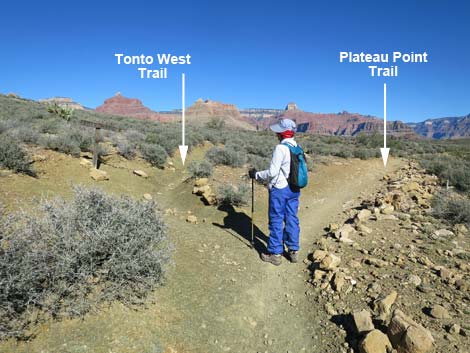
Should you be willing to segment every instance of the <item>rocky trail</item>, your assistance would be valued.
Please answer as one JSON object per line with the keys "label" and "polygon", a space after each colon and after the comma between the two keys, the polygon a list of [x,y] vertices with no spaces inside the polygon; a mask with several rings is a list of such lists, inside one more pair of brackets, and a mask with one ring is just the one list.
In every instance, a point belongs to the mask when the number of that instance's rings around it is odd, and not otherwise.
{"label": "rocky trail", "polygon": [[[197,353],[216,352],[356,352],[361,345],[363,352],[387,352],[388,339],[386,335],[393,309],[403,310],[403,317],[395,317],[397,337],[412,326],[421,336],[432,335],[432,348],[436,351],[466,352],[468,344],[468,250],[466,229],[448,230],[428,220],[425,212],[435,180],[422,177],[417,169],[404,160],[391,159],[385,172],[381,160],[351,160],[318,166],[312,177],[312,183],[301,196],[301,262],[292,265],[285,258],[278,268],[260,261],[258,252],[264,249],[267,235],[267,191],[261,186],[256,187],[256,247],[252,249],[249,243],[251,222],[249,208],[219,208],[207,206],[192,192],[192,184],[176,177],[173,171],[147,171],[148,178],[130,182],[129,165],[103,166],[110,176],[107,186],[112,192],[136,194],[150,193],[161,206],[175,247],[174,266],[170,269],[166,283],[151,295],[145,307],[129,308],[118,303],[80,319],[47,322],[38,328],[36,338],[27,342],[5,342],[0,345],[0,352],[192,352]],[[240,179],[242,170],[223,170],[213,175],[216,182]],[[69,181],[78,182],[90,179],[86,173],[73,173]],[[120,179],[128,181],[121,187],[115,185]],[[0,183],[6,189],[11,179]],[[61,163],[77,163],[74,158]],[[53,189],[53,179],[45,181]],[[31,182],[22,177],[23,186]],[[401,344],[397,338],[394,348]]]}

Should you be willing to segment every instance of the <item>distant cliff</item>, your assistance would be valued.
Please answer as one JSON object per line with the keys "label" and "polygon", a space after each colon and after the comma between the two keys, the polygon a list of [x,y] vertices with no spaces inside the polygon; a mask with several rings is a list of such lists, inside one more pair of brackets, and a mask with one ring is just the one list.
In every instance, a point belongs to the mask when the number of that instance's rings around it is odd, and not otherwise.
{"label": "distant cliff", "polygon": [[[260,129],[266,129],[278,119],[282,117],[294,120],[297,124],[308,123],[308,128],[306,132],[316,134],[325,135],[348,136],[354,136],[360,133],[370,134],[383,132],[383,120],[375,117],[346,112],[334,113],[314,113],[302,111],[293,103],[289,103],[284,111],[278,114],[269,116],[258,115],[255,117],[251,117],[250,121]],[[391,121],[387,123],[387,133],[399,136],[411,136],[415,135],[412,129],[404,123],[400,121]]]}
{"label": "distant cliff", "polygon": [[449,117],[433,119],[429,119],[425,121],[410,125],[414,130],[418,134],[430,138],[440,139],[449,138],[459,138],[470,137],[470,114],[462,117]]}

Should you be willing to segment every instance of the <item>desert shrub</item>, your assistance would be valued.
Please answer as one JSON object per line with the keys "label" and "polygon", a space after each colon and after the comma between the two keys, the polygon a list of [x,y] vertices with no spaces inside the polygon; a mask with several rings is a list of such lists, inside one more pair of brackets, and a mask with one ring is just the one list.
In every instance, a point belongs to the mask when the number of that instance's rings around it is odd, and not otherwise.
{"label": "desert shrub", "polygon": [[435,195],[432,205],[433,207],[433,214],[438,217],[455,224],[458,223],[465,223],[470,226],[470,200],[464,196],[454,193],[442,192]]}
{"label": "desert shrub", "polygon": [[353,155],[353,151],[347,148],[339,148],[333,152],[333,156],[334,155],[341,158],[351,158]]}
{"label": "desert shrub", "polygon": [[140,147],[142,154],[143,158],[153,165],[159,168],[162,168],[166,162],[168,155],[166,151],[162,146],[155,144],[150,144],[142,144]]}
{"label": "desert shrub", "polygon": [[225,128],[226,124],[223,118],[221,117],[213,117],[206,123],[206,127],[217,130],[222,130]]}
{"label": "desert shrub", "polygon": [[229,150],[238,151],[236,152],[243,151],[247,151],[246,145],[246,141],[240,137],[235,137],[228,139],[225,144],[225,148]]}
{"label": "desert shrub", "polygon": [[92,149],[94,137],[93,139],[91,131],[76,129],[78,128],[73,128],[66,134],[67,138],[75,143],[79,147],[80,151],[89,151]]}
{"label": "desert shrub", "polygon": [[171,130],[165,131],[167,130],[161,130],[163,131],[153,132],[148,134],[145,139],[145,144],[150,145],[157,145],[163,148],[167,155],[172,155],[178,147],[178,144],[181,140],[181,132],[177,133]]}
{"label": "desert shrub", "polygon": [[39,132],[43,133],[52,134],[57,134],[61,128],[61,124],[57,121],[57,119],[52,118],[48,118],[50,119],[42,120],[38,126],[38,128]]}
{"label": "desert shrub", "polygon": [[22,173],[34,176],[35,174],[28,157],[25,151],[21,147],[18,143],[18,141],[7,135],[3,134],[0,137],[0,167],[12,170],[18,173]]}
{"label": "desert shrub", "polygon": [[250,187],[246,184],[241,183],[236,186],[229,184],[224,184],[219,187],[217,195],[217,200],[219,204],[226,205],[240,206],[248,204],[249,194]]}
{"label": "desert shrub", "polygon": [[456,187],[458,190],[467,192],[470,191],[470,162],[456,157],[441,154],[439,155],[426,155],[421,158],[420,161],[423,166],[428,172],[436,175],[444,182],[449,179],[450,184]]}
{"label": "desert shrub", "polygon": [[131,159],[135,158],[137,150],[136,145],[135,143],[132,143],[127,140],[119,140],[116,145],[118,150],[118,153],[125,158],[130,160]]}
{"label": "desert shrub", "polygon": [[213,172],[213,168],[211,163],[206,160],[202,160],[200,161],[195,161],[191,162],[188,166],[188,170],[192,178],[198,178],[209,177],[211,176]]}
{"label": "desert shrub", "polygon": [[355,158],[359,158],[364,160],[377,157],[377,153],[374,150],[366,148],[355,148],[357,149],[353,150],[353,155]]}
{"label": "desert shrub", "polygon": [[224,165],[236,167],[240,167],[244,165],[247,157],[245,151],[236,151],[232,149],[226,148],[217,147],[213,147],[206,152],[206,158],[211,162],[216,165]]}
{"label": "desert shrub", "polygon": [[20,127],[13,129],[9,132],[9,135],[13,137],[15,140],[24,142],[30,144],[36,144],[39,140],[39,134],[35,131],[29,126],[20,126]]}
{"label": "desert shrub", "polygon": [[43,200],[37,209],[29,213],[21,212],[0,220],[0,238],[3,244],[0,248],[0,338],[22,335],[28,325],[27,313],[33,309],[39,309],[55,317],[82,315],[92,309],[97,309],[99,303],[115,300],[130,304],[137,303],[161,282],[170,256],[170,246],[162,219],[153,202],[135,201],[129,198],[109,196],[98,189],[74,187],[74,197],[70,202],[59,198],[52,201]]}
{"label": "desert shrub", "polygon": [[44,146],[45,148],[64,153],[70,154],[74,156],[79,156],[81,151],[79,142],[70,139],[65,135],[60,135],[56,136],[53,135],[49,136],[42,136],[40,140],[40,144]]}
{"label": "desert shrub", "polygon": [[257,155],[253,155],[252,154],[248,155],[248,162],[249,166],[258,170],[264,170],[269,168],[270,163],[271,159],[266,157],[262,157]]}
{"label": "desert shrub", "polygon": [[125,133],[125,137],[130,144],[136,144],[140,143],[145,140],[145,135],[142,133],[136,130],[130,130]]}

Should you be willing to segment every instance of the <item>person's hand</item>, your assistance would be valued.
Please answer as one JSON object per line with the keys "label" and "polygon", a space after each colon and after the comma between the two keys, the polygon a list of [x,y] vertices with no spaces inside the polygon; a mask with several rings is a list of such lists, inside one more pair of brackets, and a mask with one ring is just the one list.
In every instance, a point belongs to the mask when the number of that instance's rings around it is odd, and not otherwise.
{"label": "person's hand", "polygon": [[256,175],[257,171],[255,168],[251,168],[248,173],[250,178],[252,179],[256,179]]}

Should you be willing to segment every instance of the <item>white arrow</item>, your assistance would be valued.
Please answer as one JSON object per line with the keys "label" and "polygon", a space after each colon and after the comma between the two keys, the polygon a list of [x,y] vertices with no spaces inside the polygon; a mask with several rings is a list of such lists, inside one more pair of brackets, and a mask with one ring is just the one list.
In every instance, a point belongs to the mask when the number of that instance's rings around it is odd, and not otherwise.
{"label": "white arrow", "polygon": [[384,167],[386,167],[389,155],[390,148],[387,148],[386,141],[386,128],[387,124],[386,119],[386,104],[387,98],[386,100],[387,94],[387,87],[385,82],[384,85],[384,147],[380,149],[384,165]]}
{"label": "white arrow", "polygon": [[185,75],[186,74],[182,73],[182,143],[183,144],[179,145],[179,149],[183,165],[184,165],[185,161],[187,155],[188,147],[185,143]]}

